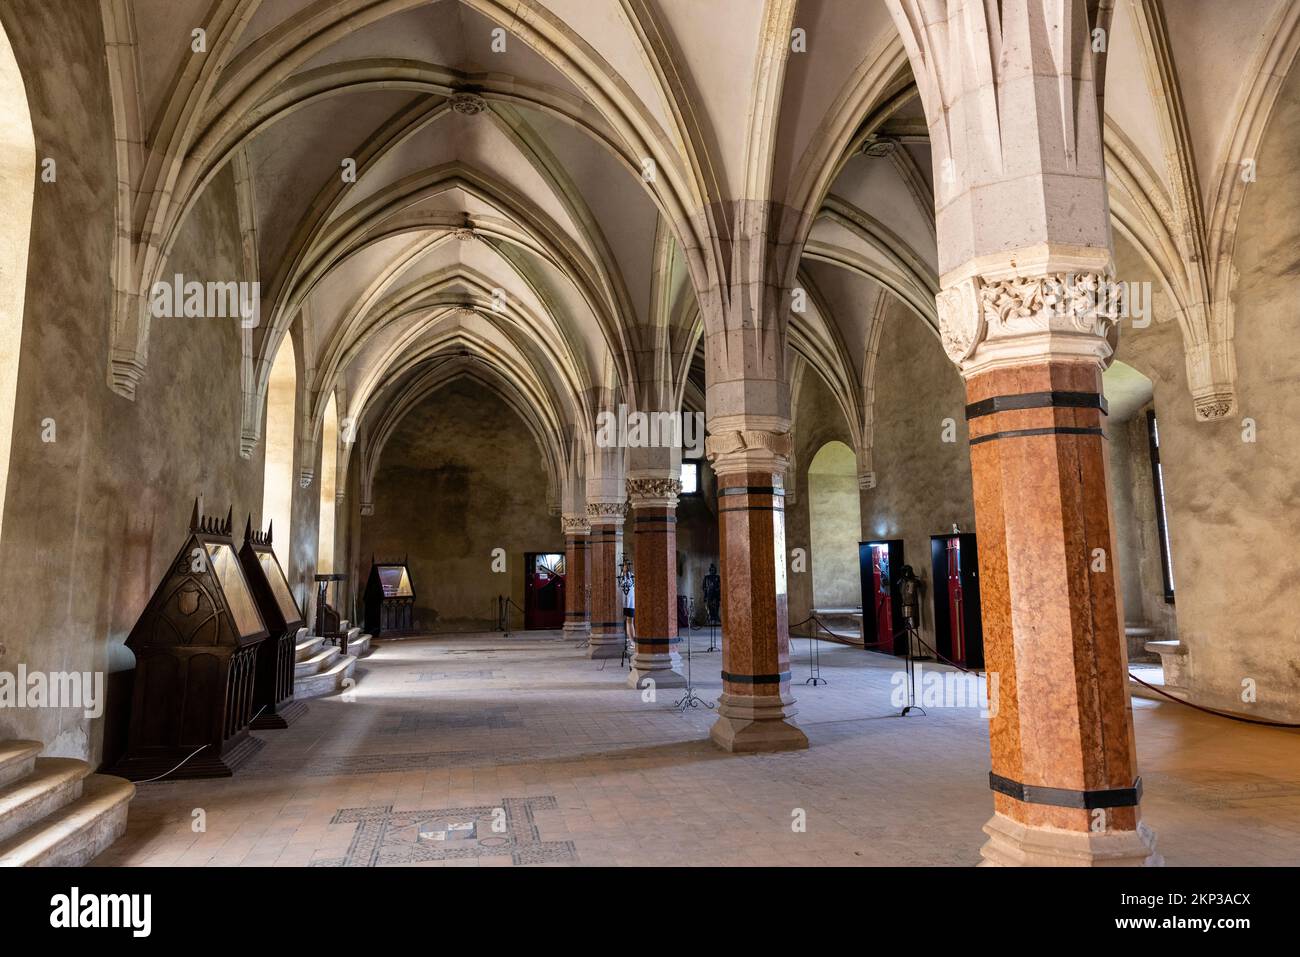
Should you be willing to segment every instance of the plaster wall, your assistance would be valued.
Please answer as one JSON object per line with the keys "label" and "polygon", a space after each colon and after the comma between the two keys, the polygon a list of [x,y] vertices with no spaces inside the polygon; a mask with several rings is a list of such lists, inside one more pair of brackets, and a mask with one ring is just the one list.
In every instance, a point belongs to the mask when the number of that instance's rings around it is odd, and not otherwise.
{"label": "plaster wall", "polygon": [[[1246,190],[1234,255],[1238,278],[1234,294],[1238,408],[1234,415],[1212,422],[1197,421],[1187,384],[1182,339],[1165,295],[1157,294],[1156,321],[1145,329],[1123,328],[1117,356],[1151,378],[1160,429],[1174,576],[1177,635],[1187,647],[1186,682],[1191,701],[1276,720],[1300,721],[1300,627],[1296,623],[1296,541],[1300,539],[1300,399],[1296,370],[1300,367],[1300,326],[1295,305],[1300,299],[1300,178],[1293,161],[1300,148],[1300,72],[1293,71],[1280,94],[1257,160],[1258,180]],[[1117,269],[1120,279],[1157,280],[1130,245],[1118,243]],[[1243,692],[1252,687],[1255,701],[1243,700]]]}
{"label": "plaster wall", "polygon": [[[409,558],[416,598],[414,616],[417,629],[435,632],[461,632],[494,628],[497,595],[507,594],[524,607],[524,553],[565,551],[559,516],[550,515],[546,499],[546,476],[539,448],[525,424],[503,400],[478,382],[461,378],[432,394],[408,413],[383,450],[374,484],[374,516],[360,517],[358,590],[364,589],[372,555],[379,560]],[[506,573],[492,572],[492,551],[506,549]],[[523,624],[517,614],[511,618],[516,628]]]}
{"label": "plaster wall", "polygon": [[934,334],[915,316],[895,303],[886,316],[876,367],[873,462],[878,487],[862,492],[863,540],[903,539],[905,560],[922,583],[920,637],[934,647],[933,594],[929,536],[949,532],[955,522],[965,531],[975,530],[967,429],[964,415],[965,389],[956,367],[948,359]]}
{"label": "plaster wall", "polygon": [[[802,377],[797,398],[794,431],[795,455],[792,473],[786,479],[788,494],[785,502],[789,623],[793,625],[806,619],[811,613],[815,603],[814,585],[817,557],[813,552],[813,534],[810,511],[809,469],[818,451],[828,442],[837,441],[852,447],[852,440],[844,415],[829,388],[817,373],[808,368]],[[793,558],[796,549],[802,549],[806,560],[802,571],[796,570]],[[844,605],[857,606],[861,604],[860,586],[848,598]]]}
{"label": "plaster wall", "polygon": [[[261,455],[240,458],[240,335],[236,319],[159,319],[151,326],[148,367],[133,402],[111,392],[106,382],[117,173],[99,5],[12,0],[0,7],[0,20],[11,41],[27,88],[38,158],[56,159],[57,181],[36,186],[8,487],[0,548],[0,605],[10,626],[0,637],[0,670],[108,671],[106,715],[86,718],[82,709],[0,709],[0,738],[34,738],[46,743],[45,754],[101,761],[121,734],[134,657],[122,645],[185,533],[193,500],[202,493],[209,512],[258,513],[261,505]],[[244,280],[232,178],[226,172],[213,181],[188,224],[167,269],[204,281]],[[55,424],[55,441],[43,441],[42,421]]]}

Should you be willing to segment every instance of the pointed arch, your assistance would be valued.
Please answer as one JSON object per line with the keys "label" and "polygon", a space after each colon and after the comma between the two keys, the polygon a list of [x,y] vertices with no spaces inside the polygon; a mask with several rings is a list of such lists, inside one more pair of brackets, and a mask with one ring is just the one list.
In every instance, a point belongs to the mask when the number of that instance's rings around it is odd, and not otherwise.
{"label": "pointed arch", "polygon": [[0,529],[2,533],[3,510],[8,478],[27,277],[27,263],[32,221],[36,167],[35,140],[24,83],[8,37],[0,27]]}

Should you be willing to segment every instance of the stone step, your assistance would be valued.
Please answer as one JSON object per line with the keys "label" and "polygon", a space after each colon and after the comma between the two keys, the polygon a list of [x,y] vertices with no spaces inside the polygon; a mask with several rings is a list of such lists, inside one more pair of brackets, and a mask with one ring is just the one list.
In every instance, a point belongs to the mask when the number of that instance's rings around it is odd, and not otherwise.
{"label": "stone step", "polygon": [[0,789],[0,841],[4,841],[81,797],[83,780],[91,771],[87,762],[65,758],[37,758],[30,774]]}
{"label": "stone step", "polygon": [[298,661],[295,665],[295,679],[319,673],[327,670],[340,655],[339,649],[331,645],[322,647],[310,657]]}
{"label": "stone step", "polygon": [[359,658],[364,657],[370,653],[371,647],[372,635],[361,633],[359,629],[354,629],[355,635],[349,633],[348,646],[348,653],[353,656]]}
{"label": "stone step", "polygon": [[13,740],[11,741],[0,741],[0,788],[31,774],[34,767],[35,760],[43,748],[42,742],[26,740]]}
{"label": "stone step", "polygon": [[325,640],[323,637],[307,635],[296,642],[295,647],[295,660],[300,662],[310,657],[318,652]]}
{"label": "stone step", "polygon": [[294,694],[295,700],[304,700],[334,693],[343,690],[344,682],[352,676],[357,659],[351,655],[339,656],[330,669],[316,673],[295,677]]}
{"label": "stone step", "polygon": [[135,793],[135,785],[124,779],[108,775],[90,774],[82,780],[80,797],[6,840],[0,842],[0,867],[41,866],[82,866],[88,864],[111,845],[125,831],[130,801]]}

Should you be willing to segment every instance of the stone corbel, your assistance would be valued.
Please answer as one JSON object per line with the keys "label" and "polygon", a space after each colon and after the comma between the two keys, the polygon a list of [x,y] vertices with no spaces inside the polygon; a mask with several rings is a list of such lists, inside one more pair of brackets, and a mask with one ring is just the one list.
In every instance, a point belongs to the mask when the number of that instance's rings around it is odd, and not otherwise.
{"label": "stone corbel", "polygon": [[299,486],[303,489],[307,489],[311,487],[314,479],[314,469],[310,467],[305,467],[300,470],[299,479]]}
{"label": "stone corbel", "polygon": [[375,506],[373,502],[367,501],[360,502],[360,514],[364,517],[370,517],[374,515],[375,511]]}
{"label": "stone corbel", "polygon": [[1197,420],[1205,422],[1218,421],[1234,413],[1236,409],[1235,383],[1236,377],[1235,355],[1231,338],[1215,341],[1198,343],[1186,350],[1186,369],[1189,388],[1192,394]]}

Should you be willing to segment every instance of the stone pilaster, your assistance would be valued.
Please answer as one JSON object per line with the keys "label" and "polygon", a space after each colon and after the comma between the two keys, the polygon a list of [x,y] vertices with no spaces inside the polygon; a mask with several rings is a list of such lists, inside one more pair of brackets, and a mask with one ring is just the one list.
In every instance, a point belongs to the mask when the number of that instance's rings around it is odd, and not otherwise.
{"label": "stone pilaster", "polygon": [[768,751],[807,748],[807,736],[788,721],[795,713],[790,684],[784,497],[784,479],[791,443],[788,421],[772,416],[738,415],[714,417],[706,451],[717,477],[721,559],[723,638],[723,692],[719,701],[719,716],[710,733],[715,743],[729,751]]}
{"label": "stone pilaster", "polygon": [[677,620],[676,549],[676,509],[682,485],[675,477],[629,477],[627,485],[633,535],[635,587],[635,651],[628,680],[629,687],[642,687],[651,679],[656,687],[685,687],[685,679],[673,667],[673,650],[678,640]]}
{"label": "stone pilaster", "polygon": [[566,549],[565,622],[563,628],[566,637],[582,640],[587,639],[590,633],[590,585],[588,571],[588,555],[591,526],[586,516],[565,515],[562,520]]}
{"label": "stone pilaster", "polygon": [[622,594],[617,583],[617,563],[624,519],[628,507],[623,502],[600,502],[587,504],[587,515],[590,526],[588,557],[590,561],[591,609],[589,658],[621,658],[626,638]]}
{"label": "stone pilaster", "polygon": [[1141,821],[1122,611],[1115,578],[1115,543],[1109,506],[1101,371],[1111,355],[1118,304],[1104,276],[1105,251],[1097,250],[1090,270],[1074,250],[1068,263],[1026,274],[1024,262],[953,282],[938,296],[943,344],[966,377],[973,485],[980,561],[980,595],[990,694],[991,783],[995,814],[984,829],[990,838],[981,851],[985,865],[1159,864],[1152,833]]}

